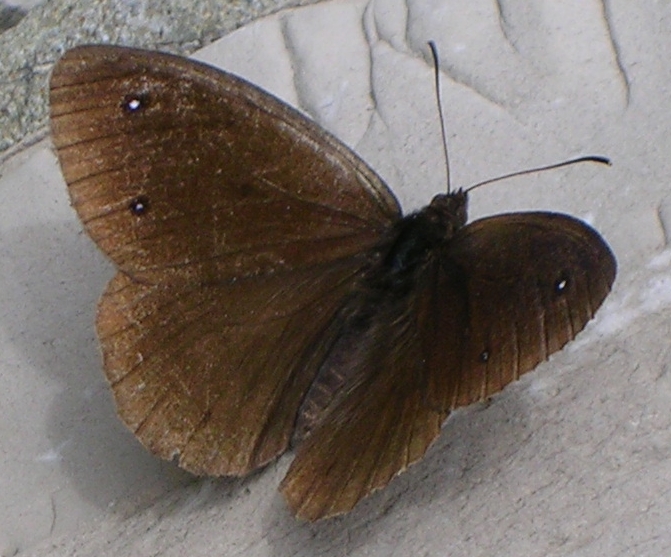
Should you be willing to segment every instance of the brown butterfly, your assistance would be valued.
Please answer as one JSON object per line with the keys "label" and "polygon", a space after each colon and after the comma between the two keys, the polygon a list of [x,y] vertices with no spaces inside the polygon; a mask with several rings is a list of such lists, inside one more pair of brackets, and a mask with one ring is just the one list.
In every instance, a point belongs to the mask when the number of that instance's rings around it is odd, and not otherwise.
{"label": "brown butterfly", "polygon": [[97,328],[107,373],[121,418],[150,451],[196,474],[246,475],[296,445],[296,456],[280,487],[294,513],[310,521],[343,513],[424,455],[451,409],[487,398],[558,350],[584,327],[608,294],[616,273],[616,262],[607,244],[592,228],[570,216],[545,212],[503,214],[466,224],[467,193],[438,194],[424,210],[403,217],[394,194],[357,155],[306,117],[244,80],[195,61],[155,52],[108,46],[85,46],[68,51],[55,67],[51,81],[51,122],[53,139],[74,206],[90,236],[119,268],[99,301]]}

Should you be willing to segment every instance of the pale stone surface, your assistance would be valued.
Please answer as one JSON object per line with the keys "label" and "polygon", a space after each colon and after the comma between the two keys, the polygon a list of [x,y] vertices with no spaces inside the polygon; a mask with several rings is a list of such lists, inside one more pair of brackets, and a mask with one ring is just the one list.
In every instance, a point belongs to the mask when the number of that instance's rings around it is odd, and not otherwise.
{"label": "pale stone surface", "polygon": [[247,480],[197,480],[147,455],[116,418],[101,372],[92,327],[96,299],[113,270],[79,228],[48,141],[36,145],[5,163],[0,171],[0,406],[3,410],[0,439],[0,551],[2,555],[198,556],[213,555],[278,556],[508,555],[543,556],[664,555],[670,552],[671,396],[669,341],[671,329],[671,257],[667,248],[671,219],[669,172],[671,9],[667,4],[532,1],[521,3],[374,0],[327,2],[258,21],[199,52],[198,57],[238,72],[300,107],[348,143],[387,180],[407,209],[419,207],[444,188],[444,168],[426,40],[435,39],[441,52],[442,82],[454,184],[465,185],[506,172],[586,153],[603,153],[613,158],[613,168],[588,165],[523,178],[476,191],[471,198],[471,216],[526,209],[557,210],[585,218],[603,233],[619,259],[616,286],[593,323],[564,350],[488,403],[455,412],[425,459],[342,518],[308,526],[292,519],[276,489],[290,459],[290,454]]}

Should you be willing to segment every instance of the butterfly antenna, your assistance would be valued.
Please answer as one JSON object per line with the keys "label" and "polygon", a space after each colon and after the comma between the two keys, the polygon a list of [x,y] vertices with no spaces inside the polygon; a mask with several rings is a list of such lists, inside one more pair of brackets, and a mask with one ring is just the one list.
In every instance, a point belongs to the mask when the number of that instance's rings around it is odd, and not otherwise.
{"label": "butterfly antenna", "polygon": [[499,181],[505,180],[514,177],[540,172],[545,171],[583,162],[593,162],[603,164],[610,166],[613,163],[606,157],[597,155],[593,156],[584,156],[557,163],[547,165],[525,170],[514,172],[480,182],[467,188],[464,192],[470,192],[479,187]]}
{"label": "butterfly antenna", "polygon": [[442,99],[440,83],[439,57],[436,45],[433,41],[429,41],[428,43],[433,59],[435,83],[435,89],[437,105],[440,121],[442,139],[446,172],[447,192],[449,194],[451,190],[450,179],[450,172],[447,139],[444,114],[442,104]]}

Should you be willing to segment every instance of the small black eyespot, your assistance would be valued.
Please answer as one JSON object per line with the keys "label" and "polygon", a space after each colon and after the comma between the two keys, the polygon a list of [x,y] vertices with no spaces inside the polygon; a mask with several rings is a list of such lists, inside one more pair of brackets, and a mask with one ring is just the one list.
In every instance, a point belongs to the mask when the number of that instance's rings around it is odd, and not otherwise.
{"label": "small black eyespot", "polygon": [[137,216],[141,216],[145,214],[149,209],[149,199],[145,196],[139,196],[131,201],[129,204],[129,209],[133,215]]}
{"label": "small black eyespot", "polygon": [[146,93],[137,93],[131,94],[125,96],[122,102],[122,107],[124,111],[131,114],[136,113],[148,107],[150,102],[150,96]]}
{"label": "small black eyespot", "polygon": [[554,288],[555,294],[559,295],[564,294],[567,290],[570,284],[570,280],[567,274],[563,273],[554,283]]}
{"label": "small black eyespot", "polygon": [[484,350],[484,351],[480,353],[479,358],[481,362],[485,363],[489,360],[490,356],[490,354],[488,350]]}

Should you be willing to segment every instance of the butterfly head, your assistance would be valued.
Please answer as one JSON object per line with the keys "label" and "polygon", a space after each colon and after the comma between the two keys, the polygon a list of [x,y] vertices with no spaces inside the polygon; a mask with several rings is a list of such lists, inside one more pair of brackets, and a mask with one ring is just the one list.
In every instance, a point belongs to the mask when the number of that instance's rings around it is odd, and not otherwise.
{"label": "butterfly head", "polygon": [[458,190],[452,193],[436,195],[428,206],[424,208],[421,212],[440,232],[441,237],[448,240],[457,230],[465,225],[467,220],[468,193],[463,190]]}

